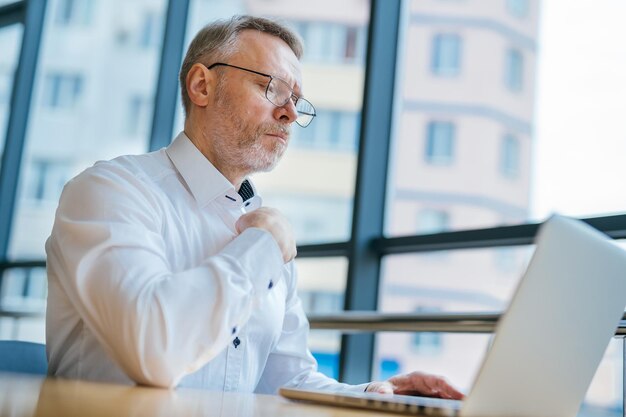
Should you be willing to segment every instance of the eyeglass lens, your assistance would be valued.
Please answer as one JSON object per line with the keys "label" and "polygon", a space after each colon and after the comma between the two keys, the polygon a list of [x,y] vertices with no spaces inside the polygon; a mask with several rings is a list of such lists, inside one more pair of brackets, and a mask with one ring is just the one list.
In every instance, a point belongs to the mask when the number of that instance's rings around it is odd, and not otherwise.
{"label": "eyeglass lens", "polygon": [[[267,88],[266,94],[269,101],[275,105],[280,107],[283,106],[291,99],[293,92],[287,83],[277,78],[272,78]],[[301,127],[307,127],[315,116],[315,110],[312,104],[305,99],[299,97],[296,103],[296,110],[299,115],[296,121]]]}

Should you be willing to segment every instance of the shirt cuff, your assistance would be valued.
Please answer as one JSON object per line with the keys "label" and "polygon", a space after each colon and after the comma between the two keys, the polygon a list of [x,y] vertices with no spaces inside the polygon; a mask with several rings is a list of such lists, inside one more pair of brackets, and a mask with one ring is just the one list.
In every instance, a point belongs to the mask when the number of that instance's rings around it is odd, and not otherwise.
{"label": "shirt cuff", "polygon": [[359,393],[366,392],[367,388],[371,383],[371,382],[362,384],[356,385],[354,385],[349,388],[348,389],[349,392],[355,392]]}
{"label": "shirt cuff", "polygon": [[224,248],[221,253],[227,255],[231,256],[237,260],[246,273],[256,293],[261,294],[271,289],[281,279],[284,263],[282,253],[274,237],[268,232],[262,229],[256,228],[247,228]]}

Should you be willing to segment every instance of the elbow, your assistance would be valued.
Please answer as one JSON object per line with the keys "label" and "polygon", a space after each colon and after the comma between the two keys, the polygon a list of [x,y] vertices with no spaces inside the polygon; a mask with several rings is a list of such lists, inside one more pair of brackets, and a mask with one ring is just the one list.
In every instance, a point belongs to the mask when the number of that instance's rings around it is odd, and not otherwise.
{"label": "elbow", "polygon": [[133,372],[134,375],[129,375],[133,381],[139,385],[168,389],[175,389],[183,376],[181,372],[178,372],[170,367],[164,366],[166,364],[155,364],[145,363],[137,373]]}

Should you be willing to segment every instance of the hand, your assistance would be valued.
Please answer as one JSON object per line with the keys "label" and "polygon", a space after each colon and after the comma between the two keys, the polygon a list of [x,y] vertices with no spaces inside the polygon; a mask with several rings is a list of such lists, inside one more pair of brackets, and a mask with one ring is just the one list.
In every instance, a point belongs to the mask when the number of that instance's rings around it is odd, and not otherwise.
{"label": "hand", "polygon": [[459,400],[464,398],[464,395],[449,384],[445,378],[433,375],[417,372],[410,372],[412,373],[398,375],[391,378],[386,381],[377,381],[369,384],[366,391],[383,394],[391,394],[412,395],[434,397]]}
{"label": "hand", "polygon": [[253,227],[265,230],[272,234],[278,244],[283,256],[284,263],[286,263],[292,260],[296,255],[296,245],[291,226],[285,216],[277,210],[269,207],[262,207],[245,214],[240,217],[235,225],[237,232],[241,233],[248,228]]}

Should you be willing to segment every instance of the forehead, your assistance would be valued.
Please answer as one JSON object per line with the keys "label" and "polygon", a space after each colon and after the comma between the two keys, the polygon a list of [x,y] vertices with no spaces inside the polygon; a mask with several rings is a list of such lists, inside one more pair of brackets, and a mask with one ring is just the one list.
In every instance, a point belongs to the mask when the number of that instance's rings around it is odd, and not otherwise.
{"label": "forehead", "polygon": [[301,67],[299,61],[287,43],[278,37],[269,34],[254,30],[244,30],[239,34],[237,43],[238,47],[237,51],[230,63],[243,66],[281,78],[299,89],[302,85]]}

